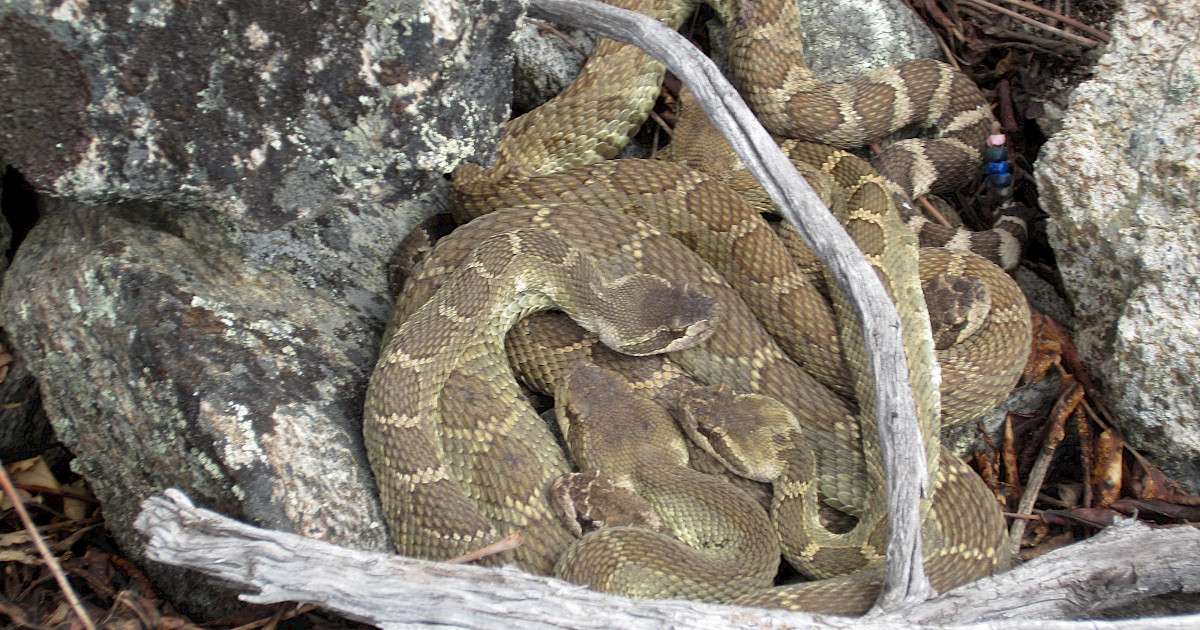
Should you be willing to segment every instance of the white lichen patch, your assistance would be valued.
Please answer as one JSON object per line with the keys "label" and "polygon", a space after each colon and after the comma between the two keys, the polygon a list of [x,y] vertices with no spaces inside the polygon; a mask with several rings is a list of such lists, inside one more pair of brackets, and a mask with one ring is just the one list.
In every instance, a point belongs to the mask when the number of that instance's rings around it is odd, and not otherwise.
{"label": "white lichen patch", "polygon": [[86,150],[74,168],[70,169],[54,181],[53,188],[60,191],[71,190],[83,197],[91,195],[101,195],[107,192],[110,175],[108,164],[103,158],[103,152],[106,147],[99,138],[93,136],[90,141]]}
{"label": "white lichen patch", "polygon": [[279,506],[302,535],[324,538],[337,537],[339,532],[358,530],[365,511],[371,509],[347,489],[363,487],[370,482],[362,477],[363,467],[358,465],[360,461],[346,447],[346,439],[337,426],[329,421],[325,412],[315,406],[306,404],[278,408],[271,416],[274,431],[260,437],[267,454],[266,462],[271,470],[280,471],[272,488],[273,504]]}
{"label": "white lichen patch", "polygon": [[423,3],[424,9],[420,18],[421,23],[429,23],[432,27],[433,33],[436,39],[447,40],[457,40],[464,27],[454,18],[453,11],[454,3],[440,2],[427,0]]}
{"label": "white lichen patch", "polygon": [[98,324],[111,325],[119,321],[117,314],[120,307],[115,296],[111,292],[106,284],[107,280],[100,277],[104,272],[95,268],[84,269],[82,276],[83,291],[77,294],[73,289],[69,292],[68,303],[68,308],[81,316],[84,325],[88,327]]}
{"label": "white lichen patch", "polygon": [[[287,67],[290,56],[286,52],[280,51],[270,57],[263,65],[258,75],[264,87],[277,87],[275,80],[275,76],[283,69]],[[259,104],[268,105],[270,96],[263,90],[259,90]]]}
{"label": "white lichen patch", "polygon": [[460,159],[473,155],[476,151],[476,144],[468,139],[446,137],[432,131],[426,126],[423,140],[436,143],[426,145],[436,149],[419,153],[416,157],[417,168],[430,171],[449,172]]}
{"label": "white lichen patch", "polygon": [[[224,304],[196,295],[190,301],[190,307],[206,309],[225,326],[222,334],[226,340],[237,346],[254,349],[261,345],[259,338],[264,338],[276,343],[282,343],[299,346],[304,341],[297,337],[297,329],[287,321],[260,319],[246,320]],[[263,356],[275,356],[273,350]],[[292,366],[295,370],[300,371],[299,366]]]}
{"label": "white lichen patch", "polygon": [[126,155],[126,170],[131,166],[138,169],[151,169],[154,165],[167,161],[157,141],[161,129],[158,121],[148,115],[134,115],[129,122],[129,127],[132,137],[140,142],[140,146],[131,143]]}
{"label": "white lichen patch", "polygon": [[60,3],[50,11],[50,16],[57,20],[75,23],[83,19],[88,3],[86,0],[81,1],[75,0],[67,0]]}
{"label": "white lichen patch", "polygon": [[128,23],[147,25],[159,28],[164,28],[177,9],[177,2],[173,0],[138,0],[129,4],[129,14]]}
{"label": "white lichen patch", "polygon": [[219,402],[215,403],[206,399],[199,402],[199,419],[214,428],[214,434],[219,436],[215,446],[221,450],[221,459],[228,467],[247,468],[265,457],[264,449],[259,442],[251,420],[249,420],[251,410],[246,405],[231,401]]}
{"label": "white lichen patch", "polygon": [[249,50],[260,50],[266,47],[270,42],[270,35],[260,27],[256,22],[253,22],[243,30],[243,36],[247,41]]}
{"label": "white lichen patch", "polygon": [[200,111],[219,111],[228,109],[228,105],[224,96],[223,85],[220,79],[222,72],[220,61],[215,61],[209,66],[208,75],[211,79],[208,85],[196,93],[201,98],[195,107]]}
{"label": "white lichen patch", "polygon": [[[409,97],[415,95],[421,95],[427,93],[434,81],[438,79],[436,71],[430,78],[419,78],[408,83],[400,83],[393,85],[390,89],[393,94],[399,97]],[[417,99],[414,99],[405,107],[408,112],[415,115],[418,111],[415,106]]]}
{"label": "white lichen patch", "polygon": [[198,295],[194,295],[188,305],[194,308],[201,308],[210,312],[222,323],[225,328],[232,328],[235,324],[234,316],[227,311],[223,314],[218,312],[214,307],[216,306],[215,302]]}
{"label": "white lichen patch", "polygon": [[384,158],[386,153],[383,149],[381,141],[385,134],[392,130],[392,120],[383,112],[372,110],[356,119],[356,124],[346,129],[339,144],[341,148],[341,155],[333,166],[339,179],[348,183],[352,182],[364,172],[373,172],[385,168]]}
{"label": "white lichen patch", "polygon": [[310,74],[316,74],[323,71],[327,68],[327,61],[325,57],[320,55],[316,55],[307,59],[305,63],[307,72]]}
{"label": "white lichen patch", "polygon": [[251,149],[247,159],[235,154],[231,158],[233,165],[252,170],[259,168],[267,161],[270,149],[280,150],[283,146],[280,134],[273,126],[267,125],[262,129],[262,135],[265,139],[262,144]]}
{"label": "white lichen patch", "polygon": [[375,23],[367,24],[359,51],[361,60],[358,75],[368,86],[379,88],[381,84],[378,79],[380,68],[378,61],[383,52],[387,47],[379,28]]}

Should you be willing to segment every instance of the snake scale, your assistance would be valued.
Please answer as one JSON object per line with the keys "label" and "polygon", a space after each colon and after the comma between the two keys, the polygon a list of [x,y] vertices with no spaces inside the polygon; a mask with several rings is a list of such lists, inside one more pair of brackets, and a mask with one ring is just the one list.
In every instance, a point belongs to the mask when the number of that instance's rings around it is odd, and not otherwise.
{"label": "snake scale", "polygon": [[[575,85],[536,111],[510,122],[491,170],[464,164],[453,174],[457,212],[474,219],[441,241],[409,280],[397,305],[365,400],[364,435],[394,540],[401,554],[444,560],[471,552],[519,529],[525,544],[482,561],[562,576],[604,590],[649,597],[688,597],[846,614],[864,613],[878,592],[884,529],[883,473],[873,428],[869,383],[863,376],[861,343],[842,299],[804,271],[758,210],[717,178],[687,167],[687,140],[672,151],[683,162],[610,160],[645,117],[662,81],[662,67],[632,47],[601,39]],[[727,24],[737,24],[731,54],[743,94],[771,127],[783,112],[799,107],[808,127],[787,130],[814,141],[789,148],[874,265],[899,306],[935,491],[923,518],[927,573],[939,591],[992,572],[1005,562],[999,551],[1004,526],[997,505],[982,482],[936,442],[942,416],[970,417],[991,408],[1015,382],[1029,344],[1028,310],[1018,288],[994,265],[971,253],[921,249],[896,208],[977,157],[991,118],[975,87],[934,61],[910,62],[840,87],[817,83],[800,62],[792,0],[744,0],[715,7]],[[692,535],[669,523],[672,536],[641,527],[609,527],[577,539],[550,503],[553,487],[573,467],[547,426],[524,401],[508,363],[520,366],[527,385],[575,402],[567,386],[580,356],[604,365],[603,380],[624,373],[611,396],[636,396],[617,409],[669,409],[707,453],[688,445],[691,466],[707,456],[775,488],[768,505],[784,556],[818,581],[767,589],[774,551],[756,546],[749,578],[737,580],[701,569],[745,542],[733,533],[761,525],[725,523]],[[977,294],[991,311],[947,326],[965,339],[935,353],[922,288],[931,296],[956,287]],[[938,125],[940,137],[895,145],[876,161],[888,177],[832,145],[858,144],[915,121]],[[643,1],[636,7],[676,26],[691,9],[687,2]],[[677,449],[639,455],[672,478],[681,459]],[[820,523],[818,503],[851,515],[853,523],[835,532]],[[679,500],[661,499],[650,508],[667,523],[692,510]],[[655,495],[659,476],[638,482],[625,473],[616,484]],[[672,538],[692,542],[682,559],[660,550]],[[590,334],[564,322],[547,309],[563,309]],[[579,408],[613,407],[578,396]],[[570,443],[592,430],[564,429]],[[615,440],[629,445],[675,439]],[[737,435],[770,436],[738,443]],[[789,56],[790,70],[772,65]],[[779,464],[761,473],[762,459]],[[560,423],[574,414],[561,407]]]}

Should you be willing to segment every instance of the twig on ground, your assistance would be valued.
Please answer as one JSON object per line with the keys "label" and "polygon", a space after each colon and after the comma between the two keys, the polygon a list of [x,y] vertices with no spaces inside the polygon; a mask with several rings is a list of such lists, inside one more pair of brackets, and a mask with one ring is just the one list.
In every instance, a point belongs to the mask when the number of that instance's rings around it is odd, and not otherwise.
{"label": "twig on ground", "polygon": [[[1103,42],[1080,36],[1049,25],[1012,10],[993,4],[985,0],[965,0],[963,1],[989,10],[998,12],[1030,25],[1036,28],[1044,30],[1060,38],[1085,47],[1093,47],[1101,45]],[[1059,20],[1063,16],[1056,16]]]}
{"label": "twig on ground", "polygon": [[1055,20],[1062,22],[1087,33],[1103,43],[1109,43],[1112,39],[1106,32],[1063,14],[1039,6],[1022,0],[999,0],[1014,6],[1042,14]]}
{"label": "twig on ground", "polygon": [[460,556],[447,561],[449,564],[466,564],[493,555],[514,549],[522,543],[523,539],[521,532],[516,531],[503,539],[472,552]]}
{"label": "twig on ground", "polygon": [[95,625],[83,607],[78,597],[67,578],[59,562],[51,552],[29,515],[8,474],[3,462],[0,460],[0,485],[9,497],[21,521],[31,537],[39,553],[54,577],[80,622],[88,630],[95,630]]}
{"label": "twig on ground", "polygon": [[[1082,401],[1085,391],[1081,384],[1073,379],[1064,382],[1066,385],[1050,415],[1051,426],[1031,470],[1017,510],[1017,514],[1031,514],[1039,493],[1044,482],[1058,445],[1064,435],[1066,420]],[[1028,520],[1021,519],[1015,519],[1010,528],[1010,552],[1015,556],[1019,551]]]}

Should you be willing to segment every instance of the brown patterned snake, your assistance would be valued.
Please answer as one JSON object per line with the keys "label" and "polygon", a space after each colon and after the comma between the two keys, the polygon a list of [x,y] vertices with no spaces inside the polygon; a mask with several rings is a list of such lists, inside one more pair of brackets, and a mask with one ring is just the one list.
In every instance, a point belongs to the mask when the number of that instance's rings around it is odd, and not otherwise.
{"label": "brown patterned snake", "polygon": [[[519,316],[557,304],[611,345],[673,352],[655,375],[687,373],[703,384],[767,396],[781,403],[789,420],[772,431],[776,459],[810,452],[767,480],[776,482],[775,514],[793,510],[796,516],[776,526],[792,561],[818,576],[851,574],[763,592],[751,584],[741,602],[851,614],[866,611],[878,589],[883,484],[868,395],[861,376],[857,330],[803,273],[757,212],[725,185],[683,166],[653,161],[608,162],[551,173],[614,154],[628,131],[640,125],[661,81],[661,67],[629,47],[601,40],[581,77],[562,97],[510,124],[493,170],[464,167],[454,174],[460,207],[467,214],[506,208],[477,218],[442,241],[406,287],[367,395],[364,432],[394,538],[401,553],[436,559],[453,558],[521,529],[527,543],[486,562],[513,563],[535,572],[548,573],[573,539],[549,507],[549,484],[570,467],[545,426],[521,400],[504,356],[505,348],[530,368],[526,380],[553,388],[567,370],[557,360],[564,352],[501,335]],[[1008,278],[977,256],[932,250],[920,257],[927,292],[968,277],[985,279],[992,313],[970,338],[942,352],[942,385],[967,395],[941,403],[927,312],[921,296],[915,239],[896,214],[891,198],[929,184],[928,171],[949,172],[954,156],[969,157],[989,124],[977,93],[935,62],[914,62],[841,88],[820,87],[795,69],[742,81],[741,89],[761,113],[774,111],[749,84],[808,89],[809,97],[792,97],[822,129],[802,131],[822,143],[853,144],[916,119],[940,124],[941,140],[885,152],[889,181],[846,153],[801,143],[794,152],[828,190],[835,211],[875,265],[899,306],[935,486],[925,521],[926,570],[939,591],[995,571],[1003,523],[996,505],[981,481],[936,443],[940,409],[970,416],[993,404],[1012,386],[1028,346],[1028,315],[1023,298]],[[747,29],[734,35],[735,69],[752,56],[770,60],[800,44],[785,43],[794,4],[754,1],[751,16],[776,16],[781,24],[734,20]],[[644,584],[671,581],[658,569],[638,568],[659,560],[649,551],[630,554],[625,583],[583,574],[577,581],[633,594],[729,599],[743,593]],[[818,500],[856,516],[859,524],[841,535],[826,531],[815,514]],[[576,338],[565,353],[599,353],[592,338]],[[611,302],[615,287],[642,288],[633,302]],[[696,433],[714,438],[735,428],[697,422]],[[664,317],[659,324],[621,313],[641,299],[639,313]],[[703,308],[704,295],[721,305],[715,328]],[[593,544],[617,528],[588,535],[571,549]],[[692,244],[711,267],[680,243]],[[669,6],[674,20],[688,10]],[[763,327],[781,336],[781,349]],[[573,577],[569,561],[558,571]]]}

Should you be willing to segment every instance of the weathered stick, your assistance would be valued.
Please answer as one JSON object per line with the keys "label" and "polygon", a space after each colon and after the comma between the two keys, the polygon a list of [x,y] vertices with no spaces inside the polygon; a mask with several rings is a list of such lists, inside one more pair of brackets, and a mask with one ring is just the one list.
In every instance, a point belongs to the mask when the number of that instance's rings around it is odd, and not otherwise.
{"label": "weathered stick", "polygon": [[980,630],[995,628],[1028,628],[1034,630],[1114,630],[1200,628],[1200,615],[1125,621],[1056,621],[1063,618],[1091,613],[1100,608],[1166,592],[1200,592],[1200,532],[1190,527],[1152,530],[1129,519],[1090,539],[1048,554],[1004,574],[984,579],[890,615],[857,619],[735,607],[684,601],[635,600],[598,593],[548,577],[535,576],[516,570],[435,563],[393,555],[354,550],[292,534],[256,528],[193,505],[183,493],[173,489],[147,500],[135,525],[148,539],[146,554],[152,560],[198,571],[246,588],[245,601],[264,604],[288,601],[311,602],[353,618],[388,628],[420,627],[568,629],[619,628],[657,630],[663,627],[707,629],[752,628],[846,628],[854,630],[940,628]]}
{"label": "weathered stick", "polygon": [[637,46],[670,69],[692,92],[706,113],[768,194],[784,218],[792,224],[831,273],[839,289],[848,297],[861,323],[875,391],[878,439],[887,476],[888,525],[887,566],[883,589],[875,606],[880,612],[925,599],[931,590],[922,565],[919,499],[928,496],[928,470],[901,338],[899,317],[880,280],[847,233],[822,203],[712,61],[678,33],[649,17],[590,0],[530,0],[529,12],[533,16],[589,30]]}

